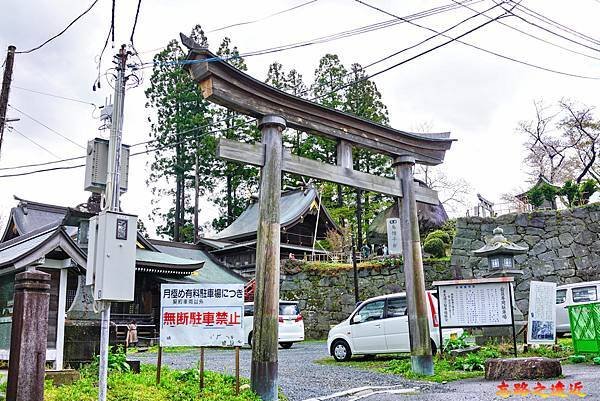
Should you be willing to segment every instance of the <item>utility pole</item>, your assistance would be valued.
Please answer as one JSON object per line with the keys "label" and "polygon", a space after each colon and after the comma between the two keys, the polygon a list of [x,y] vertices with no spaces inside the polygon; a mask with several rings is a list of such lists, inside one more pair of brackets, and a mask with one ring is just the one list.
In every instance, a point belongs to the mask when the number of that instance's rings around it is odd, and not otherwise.
{"label": "utility pole", "polygon": [[11,44],[8,48],[6,59],[6,63],[3,77],[2,86],[0,94],[0,155],[3,139],[3,135],[6,123],[6,115],[9,95],[12,77],[13,68],[14,62],[14,58],[16,47]]}
{"label": "utility pole", "polygon": [[[121,167],[121,151],[126,75],[126,62],[128,54],[123,44],[117,56],[117,78],[115,82],[114,103],[112,115],[111,128],[109,143],[107,176],[105,198],[103,210],[119,212],[119,206]],[[98,401],[106,401],[108,366],[108,362],[110,317],[111,301],[102,301],[101,324],[100,361],[99,372],[99,386]]]}

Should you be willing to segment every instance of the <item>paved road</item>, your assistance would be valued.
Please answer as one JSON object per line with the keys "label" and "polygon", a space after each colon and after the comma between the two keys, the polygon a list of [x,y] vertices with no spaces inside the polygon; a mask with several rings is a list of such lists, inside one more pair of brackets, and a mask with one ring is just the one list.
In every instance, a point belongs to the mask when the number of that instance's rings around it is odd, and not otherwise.
{"label": "paved road", "polygon": [[[291,401],[300,401],[317,397],[326,397],[336,393],[367,386],[379,386],[390,387],[391,393],[381,393],[387,389],[374,389],[376,394],[369,394],[372,390],[331,398],[331,401],[346,401],[364,399],[368,401],[384,401],[409,399],[423,401],[465,401],[469,400],[496,401],[500,399],[496,394],[498,383],[486,381],[482,379],[471,379],[445,384],[438,384],[410,381],[394,375],[360,370],[343,364],[329,365],[321,365],[313,362],[326,356],[325,343],[319,342],[307,342],[294,345],[290,350],[279,349],[280,386]],[[587,365],[565,365],[563,369],[564,375],[563,383],[567,384],[582,381],[584,388],[584,392],[588,394],[585,399],[600,400],[600,367]],[[233,374],[234,350],[206,350],[206,369]],[[196,367],[200,356],[197,352],[167,353],[163,354],[163,364],[180,369]],[[251,353],[250,349],[242,349],[240,360],[242,376],[249,377]],[[133,359],[138,359],[145,363],[156,363],[156,353],[142,353],[129,356]],[[392,393],[418,387],[418,393],[409,396]],[[541,383],[549,387],[557,381],[545,381]],[[578,399],[572,395],[569,399]],[[530,381],[530,386],[536,385]],[[519,399],[513,396],[509,399]]]}

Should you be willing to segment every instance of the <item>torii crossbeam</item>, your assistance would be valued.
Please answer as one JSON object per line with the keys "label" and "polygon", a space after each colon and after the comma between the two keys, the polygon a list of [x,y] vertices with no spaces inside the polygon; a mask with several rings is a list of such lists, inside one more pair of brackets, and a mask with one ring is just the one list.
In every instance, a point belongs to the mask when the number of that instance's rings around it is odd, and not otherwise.
{"label": "torii crossbeam", "polygon": [[[433,365],[416,202],[438,204],[437,192],[415,186],[413,171],[415,163],[430,165],[441,164],[453,141],[449,133],[419,134],[396,130],[280,91],[240,71],[181,33],[182,42],[190,49],[185,68],[199,85],[204,97],[210,101],[258,119],[262,135],[262,144],[250,145],[222,139],[219,144],[218,155],[224,159],[260,166],[259,220],[256,262],[256,284],[251,375],[252,388],[266,401],[277,400],[279,284],[280,262],[280,216],[279,203],[282,170],[289,172],[398,197],[400,202],[402,240],[412,364],[413,371],[423,374],[433,374]],[[282,148],[282,132],[287,127],[338,140],[337,165],[332,165],[292,155]],[[361,147],[392,157],[396,168],[396,179],[390,179],[353,170],[352,147]]]}

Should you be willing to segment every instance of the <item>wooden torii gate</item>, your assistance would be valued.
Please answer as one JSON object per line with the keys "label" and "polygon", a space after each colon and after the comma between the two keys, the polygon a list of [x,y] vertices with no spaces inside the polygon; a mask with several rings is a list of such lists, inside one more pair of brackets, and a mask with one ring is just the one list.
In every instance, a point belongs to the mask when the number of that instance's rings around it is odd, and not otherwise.
{"label": "wooden torii gate", "polygon": [[[266,401],[277,400],[279,287],[280,269],[280,215],[279,204],[282,171],[288,172],[397,197],[401,212],[401,227],[412,364],[413,371],[423,374],[433,375],[433,367],[416,202],[439,204],[436,191],[418,186],[414,181],[413,170],[414,164],[437,165],[442,163],[446,152],[452,145],[449,133],[431,134],[417,134],[400,131],[336,110],[331,109],[273,88],[236,69],[181,33],[182,42],[189,50],[186,67],[194,81],[199,83],[204,99],[258,119],[262,135],[262,144],[245,144],[221,138],[218,148],[218,156],[227,160],[259,166],[261,170],[259,200],[259,217],[256,262],[256,284],[251,375],[251,387]],[[282,146],[282,131],[288,127],[337,140],[337,166],[289,154]],[[396,179],[390,179],[353,170],[352,149],[355,145],[392,157],[396,171]]]}

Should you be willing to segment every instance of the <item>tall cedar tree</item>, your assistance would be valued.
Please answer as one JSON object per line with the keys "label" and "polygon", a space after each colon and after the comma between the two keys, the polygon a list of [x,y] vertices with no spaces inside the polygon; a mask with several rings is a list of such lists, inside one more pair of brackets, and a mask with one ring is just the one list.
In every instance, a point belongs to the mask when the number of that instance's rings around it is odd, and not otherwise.
{"label": "tall cedar tree", "polygon": [[[164,50],[154,56],[154,68],[146,94],[147,100],[146,107],[152,110],[150,138],[154,140],[148,147],[159,149],[154,154],[154,159],[150,164],[150,174],[147,181],[153,195],[153,211],[148,218],[157,223],[157,233],[171,238],[176,241],[192,241],[194,229],[192,222],[193,198],[213,189],[215,184],[213,171],[215,166],[215,139],[206,133],[213,119],[213,112],[209,103],[205,101],[186,71],[181,66],[179,62],[185,58],[186,54],[179,42],[173,39]],[[203,164],[199,165],[200,193],[192,194],[194,178],[193,174],[196,152]],[[199,43],[206,43],[206,38],[199,25],[192,30],[191,37]],[[162,208],[161,201],[169,197],[174,200],[166,212],[161,212]]]}
{"label": "tall cedar tree", "polygon": [[[225,184],[212,200],[220,209],[219,217],[213,220],[212,225],[216,230],[221,230],[231,224],[245,209],[249,198],[258,191],[258,169],[254,167],[235,163],[219,161],[219,168],[215,171],[225,180]],[[221,135],[226,138],[244,142],[251,142],[260,141],[260,134],[251,118],[231,110],[218,106],[215,115],[222,130]],[[225,59],[229,64],[242,71],[246,71],[247,67],[237,48],[231,46],[230,38],[225,38],[217,51],[217,55]]]}

